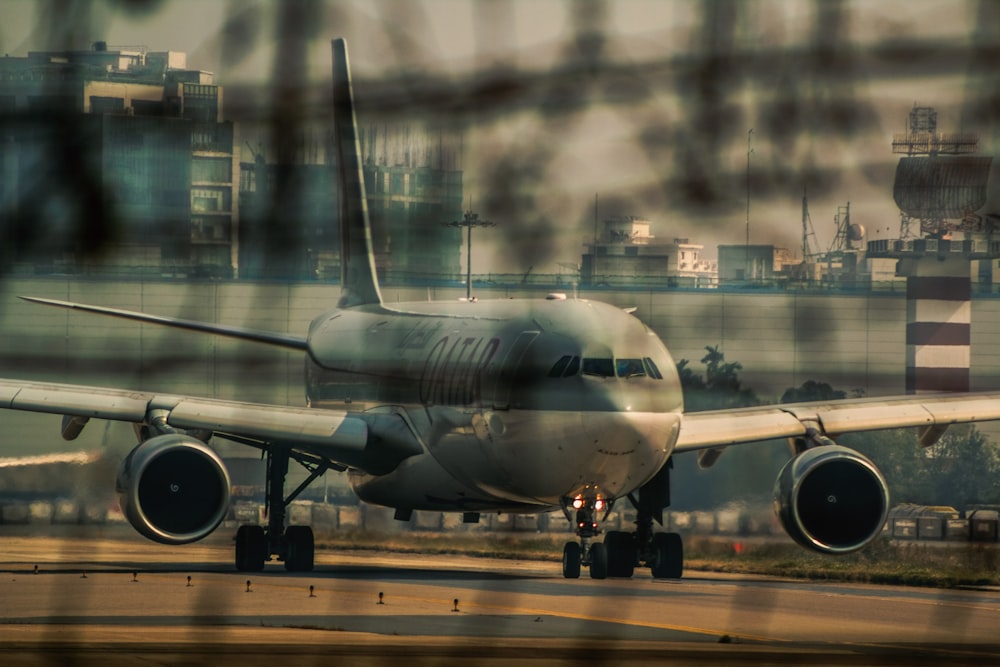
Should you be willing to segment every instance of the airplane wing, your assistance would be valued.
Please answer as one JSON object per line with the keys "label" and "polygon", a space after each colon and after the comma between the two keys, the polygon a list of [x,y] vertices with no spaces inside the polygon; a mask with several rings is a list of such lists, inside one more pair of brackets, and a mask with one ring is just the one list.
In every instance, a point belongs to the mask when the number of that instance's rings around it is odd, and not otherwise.
{"label": "airplane wing", "polygon": [[28,302],[114,317],[175,328],[206,333],[278,346],[305,352],[308,348],[307,339],[290,335],[196,321],[155,315],[138,312],[37,297],[21,296],[19,298]]}
{"label": "airplane wing", "polygon": [[950,425],[1000,419],[1000,393],[926,394],[879,398],[850,399],[822,402],[802,403],[685,413],[675,452],[721,448],[726,446],[779,438],[807,436],[809,428],[831,437],[847,433],[906,427],[922,427],[927,434],[939,434]]}
{"label": "airplane wing", "polygon": [[279,444],[310,454],[332,464],[372,471],[391,469],[402,459],[423,451],[420,442],[398,414],[371,414],[260,404],[66,384],[0,379],[0,408],[62,415],[82,419],[97,418],[140,424],[162,423],[178,430],[206,430],[225,437]]}

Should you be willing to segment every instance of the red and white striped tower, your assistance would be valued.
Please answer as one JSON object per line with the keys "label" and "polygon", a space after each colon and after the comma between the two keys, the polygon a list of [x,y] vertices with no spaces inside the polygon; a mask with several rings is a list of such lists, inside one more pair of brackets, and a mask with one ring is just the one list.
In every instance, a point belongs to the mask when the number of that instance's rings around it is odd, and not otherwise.
{"label": "red and white striped tower", "polygon": [[906,393],[918,393],[948,391],[970,391],[971,280],[969,259],[964,256],[940,256],[929,255],[918,258],[900,260],[899,272],[907,276]]}

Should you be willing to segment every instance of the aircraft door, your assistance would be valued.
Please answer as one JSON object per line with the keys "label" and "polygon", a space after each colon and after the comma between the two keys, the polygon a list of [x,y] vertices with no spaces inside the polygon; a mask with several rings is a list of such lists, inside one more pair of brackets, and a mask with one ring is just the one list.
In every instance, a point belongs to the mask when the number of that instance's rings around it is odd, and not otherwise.
{"label": "aircraft door", "polygon": [[500,369],[494,391],[493,405],[494,409],[507,410],[510,406],[510,400],[514,378],[526,351],[538,336],[540,331],[524,331],[517,337],[505,356]]}

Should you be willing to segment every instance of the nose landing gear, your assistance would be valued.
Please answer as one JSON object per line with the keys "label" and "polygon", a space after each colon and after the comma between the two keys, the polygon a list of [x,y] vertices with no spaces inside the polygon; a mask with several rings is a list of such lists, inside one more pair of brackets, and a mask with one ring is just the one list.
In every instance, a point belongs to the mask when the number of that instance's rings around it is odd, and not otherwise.
{"label": "nose landing gear", "polygon": [[[663,510],[670,506],[669,474],[673,464],[668,460],[667,464],[635,494],[629,494],[628,498],[636,511],[635,532],[608,531],[602,543],[591,543],[591,539],[601,532],[596,516],[599,511],[610,510],[611,502],[600,496],[586,496],[582,494],[563,502],[563,511],[570,520],[575,509],[575,531],[581,542],[567,542],[563,552],[563,574],[565,578],[579,578],[582,566],[588,566],[593,579],[612,577],[628,578],[633,576],[636,567],[648,567],[653,577],[659,579],[678,579],[682,576],[684,556],[682,538],[678,533],[654,533],[654,522],[663,525]],[[588,487],[592,494],[597,492],[594,488]]]}
{"label": "nose landing gear", "polygon": [[578,496],[564,506],[564,512],[570,517],[570,508],[575,509],[575,532],[580,539],[579,543],[575,542],[566,542],[563,552],[563,577],[570,579],[579,578],[582,566],[589,567],[591,579],[604,579],[609,575],[608,562],[608,552],[606,544],[592,541],[601,531],[596,517],[597,513],[608,508],[606,501],[600,497],[591,499]]}

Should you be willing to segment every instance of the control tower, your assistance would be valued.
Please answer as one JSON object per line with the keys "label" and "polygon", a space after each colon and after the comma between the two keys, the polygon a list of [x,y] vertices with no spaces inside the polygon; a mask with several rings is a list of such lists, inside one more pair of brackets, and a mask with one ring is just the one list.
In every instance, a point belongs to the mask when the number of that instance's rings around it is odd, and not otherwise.
{"label": "control tower", "polygon": [[897,274],[907,277],[906,388],[908,393],[969,390],[972,260],[1000,258],[1000,242],[993,240],[998,219],[982,210],[987,201],[987,184],[993,158],[974,155],[979,141],[974,134],[938,134],[936,110],[929,107],[914,107],[909,114],[909,133],[895,135],[892,144],[893,153],[902,154],[896,169],[893,197],[901,213],[900,239],[868,242],[868,257],[898,258]]}

